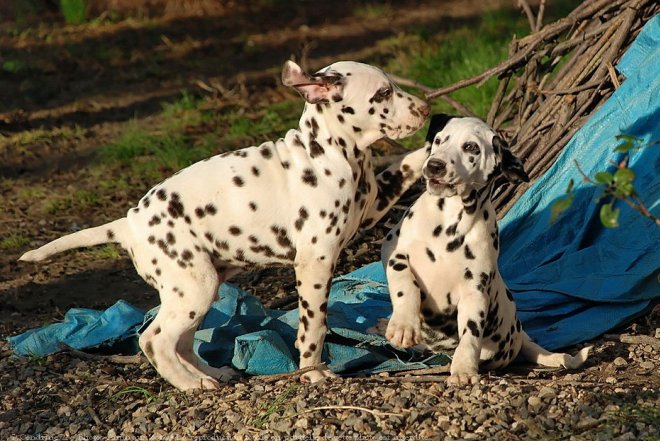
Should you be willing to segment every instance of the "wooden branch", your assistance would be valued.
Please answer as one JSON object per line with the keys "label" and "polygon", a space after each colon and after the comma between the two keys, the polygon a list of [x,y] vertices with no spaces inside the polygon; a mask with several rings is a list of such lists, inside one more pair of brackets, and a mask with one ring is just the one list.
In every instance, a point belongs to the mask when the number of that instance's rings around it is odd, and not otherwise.
{"label": "wooden branch", "polygon": [[541,0],[539,5],[539,9],[537,14],[535,27],[535,31],[538,31],[542,26],[544,14],[545,10],[546,0]]}
{"label": "wooden branch", "polygon": [[537,31],[536,22],[536,20],[529,4],[526,0],[518,0],[518,6],[523,9],[524,12],[526,16],[530,27],[530,31],[533,32]]}
{"label": "wooden branch", "polygon": [[103,355],[86,353],[71,347],[63,343],[59,343],[58,347],[64,352],[68,353],[77,358],[89,360],[106,361],[118,364],[140,364],[146,361],[146,360],[141,353],[129,356],[119,355]]}

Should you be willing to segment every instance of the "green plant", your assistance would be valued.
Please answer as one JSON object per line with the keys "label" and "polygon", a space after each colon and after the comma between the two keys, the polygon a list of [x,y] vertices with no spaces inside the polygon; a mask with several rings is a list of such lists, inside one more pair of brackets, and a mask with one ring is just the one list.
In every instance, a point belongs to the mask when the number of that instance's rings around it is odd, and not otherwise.
{"label": "green plant", "polygon": [[96,192],[89,190],[82,189],[75,192],[73,200],[79,206],[83,208],[89,208],[102,205],[101,200],[99,196]]}
{"label": "green plant", "polygon": [[15,74],[21,73],[22,71],[26,70],[27,66],[23,61],[19,60],[5,60],[2,65],[2,70],[8,73]]}
{"label": "green plant", "polygon": [[0,240],[0,249],[8,251],[18,250],[30,244],[31,240],[27,237],[17,233],[13,233],[8,236]]}
{"label": "green plant", "polygon": [[60,199],[56,199],[50,200],[45,203],[45,211],[49,214],[55,214],[61,211],[65,210],[69,210],[72,206],[72,198],[62,198]]}
{"label": "green plant", "polygon": [[91,254],[96,257],[102,259],[117,259],[121,258],[121,254],[118,248],[115,244],[107,244],[103,246],[90,251]]}
{"label": "green plant", "polygon": [[[651,213],[641,199],[634,185],[635,174],[633,170],[628,167],[629,152],[660,144],[658,141],[643,145],[643,140],[629,135],[617,135],[615,139],[621,143],[614,149],[614,153],[623,153],[625,157],[618,163],[611,163],[615,168],[611,171],[598,171],[592,179],[581,169],[579,163],[575,161],[576,166],[584,182],[601,188],[601,193],[595,201],[596,203],[605,202],[600,208],[599,215],[601,224],[608,228],[615,228],[619,226],[620,209],[615,207],[616,201],[623,201],[632,208],[653,221],[656,225],[660,226],[660,220]],[[550,222],[554,223],[562,213],[570,207],[574,200],[573,190],[575,181],[571,179],[563,197],[558,199],[552,204]]]}
{"label": "green plant", "polygon": [[86,14],[87,4],[86,0],[60,0],[60,10],[65,19],[68,24],[80,24],[84,22]]}
{"label": "green plant", "polygon": [[157,400],[157,396],[146,388],[139,386],[129,386],[122,389],[111,396],[110,398],[112,401],[116,401],[123,396],[130,395],[136,395],[141,396],[145,399],[148,404]]}
{"label": "green plant", "polygon": [[296,385],[291,385],[278,396],[269,402],[261,405],[260,408],[265,411],[252,421],[253,426],[258,429],[263,428],[264,424],[266,423],[271,415],[282,410],[282,405],[290,399],[297,391],[300,386]]}
{"label": "green plant", "polygon": [[28,352],[27,359],[30,364],[33,364],[39,366],[43,366],[43,365],[45,361],[45,356],[36,354],[32,352]]}

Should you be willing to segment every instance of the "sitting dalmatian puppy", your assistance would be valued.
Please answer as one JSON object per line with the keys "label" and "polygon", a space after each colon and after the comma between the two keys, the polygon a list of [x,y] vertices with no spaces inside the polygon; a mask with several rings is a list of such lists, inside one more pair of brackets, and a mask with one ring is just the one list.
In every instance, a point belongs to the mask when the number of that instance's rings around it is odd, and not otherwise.
{"label": "sitting dalmatian puppy", "polygon": [[[429,156],[423,168],[426,190],[387,236],[382,249],[382,260],[385,266],[394,311],[386,326],[385,336],[395,346],[407,348],[422,342],[432,351],[455,348],[448,381],[451,385],[473,383],[478,379],[478,368],[492,369],[506,366],[521,352],[526,359],[546,366],[576,368],[585,361],[590,348],[585,348],[576,356],[549,352],[532,342],[516,317],[515,303],[498,270],[498,231],[491,197],[498,178],[502,177],[512,181],[529,181],[520,161],[511,153],[503,140],[480,119],[434,115],[427,136],[426,149]],[[380,322],[380,333],[385,329],[385,322]]]}
{"label": "sitting dalmatian puppy", "polygon": [[75,248],[115,242],[127,250],[140,276],[159,291],[161,307],[156,318],[140,337],[139,344],[153,366],[165,379],[181,390],[218,388],[216,378],[224,372],[203,363],[193,352],[194,332],[217,297],[219,285],[240,272],[270,266],[293,265],[296,274],[300,316],[296,345],[300,352],[300,368],[318,367],[305,373],[301,380],[314,382],[334,374],[321,366],[321,354],[327,328],[326,315],[329,288],[338,254],[360,227],[372,227],[420,176],[426,153],[423,149],[410,153],[376,177],[371,167],[369,146],[382,137],[402,138],[412,134],[423,125],[431,110],[425,102],[401,90],[378,68],[355,62],[337,62],[311,75],[289,60],[284,66],[282,78],[284,84],[297,90],[306,101],[298,128],[289,131],[279,140],[212,157],[184,169],[151,189],[125,217],[101,226],[80,231],[61,238],[23,255],[21,261],[40,261],[56,253]]}

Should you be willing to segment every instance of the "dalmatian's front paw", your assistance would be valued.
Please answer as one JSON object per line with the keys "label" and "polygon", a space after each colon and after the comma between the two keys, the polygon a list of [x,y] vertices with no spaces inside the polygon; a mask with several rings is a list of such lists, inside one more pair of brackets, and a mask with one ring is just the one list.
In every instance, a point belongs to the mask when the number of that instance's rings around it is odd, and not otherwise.
{"label": "dalmatian's front paw", "polygon": [[394,314],[389,321],[385,335],[392,345],[402,348],[409,348],[420,343],[422,339],[421,330],[421,322],[419,316],[398,316]]}
{"label": "dalmatian's front paw", "polygon": [[316,383],[327,378],[338,378],[338,376],[326,367],[320,367],[320,368],[309,371],[301,375],[300,379],[302,383]]}
{"label": "dalmatian's front paw", "polygon": [[470,363],[461,363],[460,357],[458,358],[455,357],[450,367],[450,376],[447,380],[447,384],[451,386],[460,386],[473,384],[477,384],[479,380],[478,367],[473,365]]}

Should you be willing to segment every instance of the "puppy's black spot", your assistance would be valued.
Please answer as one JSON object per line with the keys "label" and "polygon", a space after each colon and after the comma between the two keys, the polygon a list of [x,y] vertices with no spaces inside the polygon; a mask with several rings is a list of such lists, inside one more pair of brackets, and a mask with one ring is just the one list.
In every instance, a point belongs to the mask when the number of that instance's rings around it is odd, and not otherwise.
{"label": "puppy's black spot", "polygon": [[474,336],[478,338],[480,335],[479,328],[476,322],[470,319],[469,321],[468,319],[467,325],[473,335]]}
{"label": "puppy's black spot", "polygon": [[464,239],[464,236],[459,236],[459,237],[448,243],[446,249],[449,252],[453,252],[457,250],[463,243]]}
{"label": "puppy's black spot", "polygon": [[464,248],[464,252],[466,260],[467,259],[475,259],[475,257],[470,248],[469,245],[466,244]]}
{"label": "puppy's black spot", "polygon": [[315,188],[318,184],[318,180],[312,169],[303,169],[302,182]]}
{"label": "puppy's black spot", "polygon": [[147,342],[145,346],[145,354],[150,360],[153,364],[153,359],[154,353],[153,346],[151,342]]}

